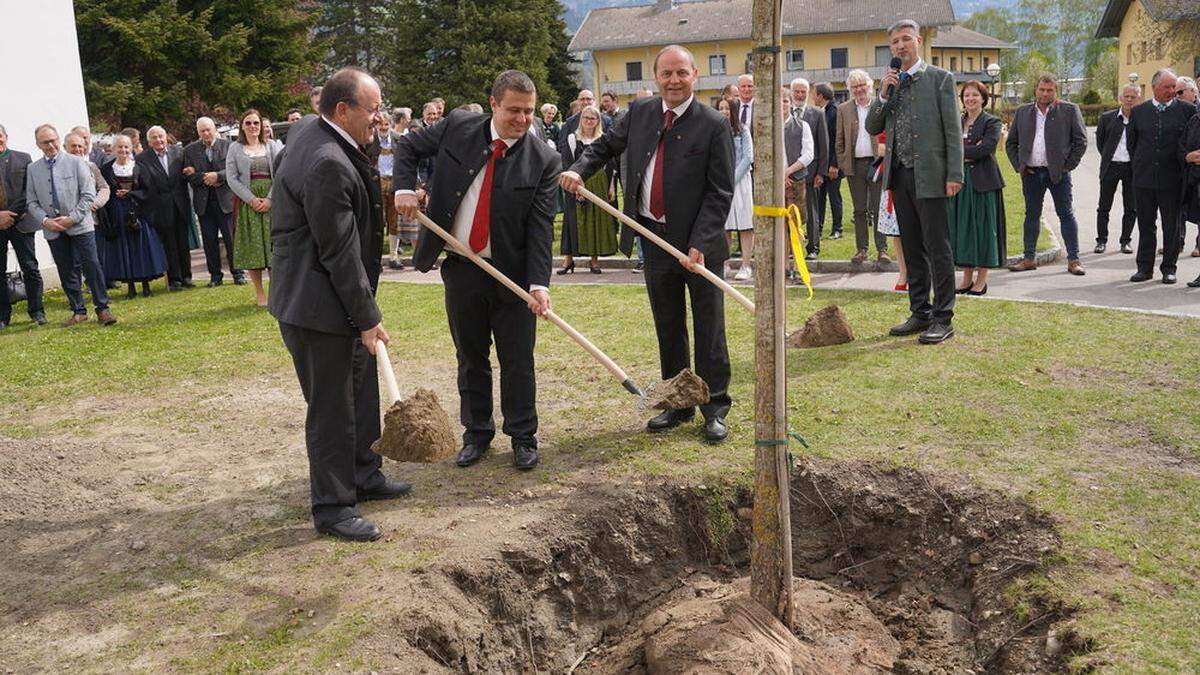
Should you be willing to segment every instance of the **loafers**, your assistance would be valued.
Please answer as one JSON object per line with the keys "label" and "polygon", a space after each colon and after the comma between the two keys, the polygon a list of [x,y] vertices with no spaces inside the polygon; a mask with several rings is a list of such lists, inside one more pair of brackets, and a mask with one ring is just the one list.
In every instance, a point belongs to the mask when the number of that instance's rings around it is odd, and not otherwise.
{"label": "loafers", "polygon": [[893,336],[905,336],[920,333],[928,329],[932,321],[914,316],[910,316],[906,321],[899,325],[893,327],[889,330],[889,334]]}
{"label": "loafers", "polygon": [[935,323],[919,336],[918,341],[922,344],[938,344],[954,336],[954,330],[951,324],[945,323]]}
{"label": "loafers", "polygon": [[1021,261],[1008,267],[1008,271],[1016,272],[1031,271],[1036,270],[1038,266],[1036,260],[1032,259],[1022,259]]}
{"label": "loafers", "polygon": [[89,318],[86,314],[72,314],[72,316],[63,323],[63,327],[71,327],[80,323],[88,322]]}
{"label": "loafers", "polygon": [[723,419],[719,417],[714,417],[707,420],[704,427],[704,437],[706,441],[716,443],[724,441],[728,436],[728,429]]}
{"label": "loafers", "polygon": [[354,516],[330,525],[317,526],[316,530],[322,534],[349,541],[366,542],[377,540],[382,536],[382,532],[378,526],[362,517]]}
{"label": "loafers", "polygon": [[517,469],[523,471],[527,471],[532,469],[537,466],[539,459],[538,453],[536,448],[532,446],[522,445],[515,445],[513,448],[513,466]]}
{"label": "loafers", "polygon": [[395,499],[409,494],[412,490],[412,485],[404,482],[389,479],[385,479],[384,485],[369,491],[358,491],[357,496],[360,501],[386,500]]}
{"label": "loafers", "polygon": [[460,467],[468,467],[478,462],[488,450],[487,446],[480,446],[473,444],[465,444],[458,453],[456,460],[456,464]]}
{"label": "loafers", "polygon": [[646,430],[651,433],[658,433],[663,432],[680,425],[685,422],[691,422],[694,418],[695,412],[693,408],[677,410],[667,410],[649,420],[646,426]]}
{"label": "loafers", "polygon": [[1084,276],[1086,273],[1080,261],[1077,260],[1068,261],[1067,270],[1070,274],[1078,276]]}
{"label": "loafers", "polygon": [[117,320],[111,312],[112,311],[105,310],[98,313],[97,319],[102,326],[109,326],[117,323]]}
{"label": "loafers", "polygon": [[1142,282],[1150,280],[1152,277],[1152,273],[1145,273],[1139,271],[1132,275],[1129,279],[1130,282]]}

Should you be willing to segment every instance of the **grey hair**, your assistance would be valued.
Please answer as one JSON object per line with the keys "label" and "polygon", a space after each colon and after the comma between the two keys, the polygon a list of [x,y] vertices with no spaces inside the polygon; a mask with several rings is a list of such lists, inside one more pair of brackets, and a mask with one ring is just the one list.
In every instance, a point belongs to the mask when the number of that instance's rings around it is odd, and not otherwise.
{"label": "grey hair", "polygon": [[398,123],[402,120],[411,120],[413,112],[411,108],[407,107],[402,107],[394,109],[392,117],[394,123]]}
{"label": "grey hair", "polygon": [[216,124],[212,118],[206,116],[198,117],[195,123],[197,130],[201,127],[202,123],[213,126],[214,130],[216,128]]}
{"label": "grey hair", "polygon": [[915,20],[909,19],[903,19],[894,23],[888,28],[887,33],[890,37],[895,32],[905,28],[912,28],[919,36],[921,29],[920,25]]}
{"label": "grey hair", "polygon": [[47,123],[43,123],[35,128],[34,133],[35,139],[41,131],[45,129],[49,129],[54,132],[56,136],[60,135],[57,129],[54,125]]}
{"label": "grey hair", "polygon": [[1169,75],[1177,77],[1177,74],[1170,68],[1163,68],[1157,71],[1156,71],[1151,80],[1151,86],[1157,86],[1164,76]]}
{"label": "grey hair", "polygon": [[806,79],[802,77],[797,77],[790,82],[790,86],[793,87],[799,85],[801,85],[806,88],[811,88],[810,82]]}
{"label": "grey hair", "polygon": [[7,132],[5,128],[1,123],[0,126],[0,135],[2,135],[7,136]]}
{"label": "grey hair", "polygon": [[846,78],[847,87],[853,86],[862,83],[873,85],[873,79],[864,69],[854,69],[849,72]]}
{"label": "grey hair", "polygon": [[1179,76],[1177,79],[1177,86],[1182,86],[1186,89],[1194,90],[1194,91],[1198,90],[1196,82],[1192,77],[1184,76]]}
{"label": "grey hair", "polygon": [[743,81],[747,81],[751,84],[755,83],[754,82],[754,78],[752,74],[747,73],[740,75],[737,79],[739,86]]}
{"label": "grey hair", "polygon": [[149,135],[157,131],[161,132],[166,136],[166,131],[162,126],[158,125],[154,125],[147,129],[146,134],[147,139]]}
{"label": "grey hair", "polygon": [[72,138],[76,138],[83,142],[83,136],[76,131],[72,130],[66,134],[63,138],[63,143],[66,144]]}
{"label": "grey hair", "polygon": [[557,106],[551,103],[544,103],[540,108],[540,113],[544,115],[549,111],[554,111],[554,113],[558,113]]}
{"label": "grey hair", "polygon": [[1141,94],[1141,90],[1140,86],[1133,84],[1127,84],[1122,87],[1121,91],[1122,95],[1124,92],[1132,90],[1140,96]]}

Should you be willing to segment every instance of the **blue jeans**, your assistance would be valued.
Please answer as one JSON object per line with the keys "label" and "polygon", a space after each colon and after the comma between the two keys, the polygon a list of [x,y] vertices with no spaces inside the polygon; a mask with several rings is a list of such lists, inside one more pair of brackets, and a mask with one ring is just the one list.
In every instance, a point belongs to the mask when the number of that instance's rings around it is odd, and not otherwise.
{"label": "blue jeans", "polygon": [[1024,238],[1024,258],[1029,261],[1035,258],[1037,244],[1040,233],[1040,224],[1045,194],[1048,189],[1053,200],[1056,214],[1060,220],[1063,242],[1066,247],[1068,261],[1079,260],[1078,225],[1073,211],[1071,173],[1064,173],[1060,181],[1056,184],[1051,181],[1048,169],[1044,167],[1030,167],[1022,177],[1022,185],[1026,210],[1023,228]]}
{"label": "blue jeans", "polygon": [[89,232],[73,236],[62,234],[48,243],[73,314],[86,316],[87,312],[82,293],[80,274],[80,268],[90,290],[97,314],[107,310],[109,302],[105,281],[98,257],[95,232]]}

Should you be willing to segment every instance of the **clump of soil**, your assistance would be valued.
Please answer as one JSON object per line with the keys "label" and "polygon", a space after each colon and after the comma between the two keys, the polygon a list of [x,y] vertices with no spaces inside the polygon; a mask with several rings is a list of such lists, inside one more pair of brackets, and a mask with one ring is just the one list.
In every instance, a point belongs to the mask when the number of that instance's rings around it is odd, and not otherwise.
{"label": "clump of soil", "polygon": [[689,369],[684,369],[673,378],[653,385],[647,394],[647,407],[663,410],[673,410],[689,408],[709,402],[710,398],[710,392],[707,383]]}
{"label": "clump of soil", "polygon": [[836,305],[829,305],[819,310],[810,316],[802,328],[788,336],[787,343],[789,347],[810,348],[829,346],[847,343],[854,340],[854,334],[844,311]]}
{"label": "clump of soil", "polygon": [[454,455],[456,447],[448,416],[435,393],[429,389],[419,388],[408,398],[397,401],[385,414],[384,427],[381,437],[373,444],[372,449],[376,453],[397,461],[431,463],[443,461]]}

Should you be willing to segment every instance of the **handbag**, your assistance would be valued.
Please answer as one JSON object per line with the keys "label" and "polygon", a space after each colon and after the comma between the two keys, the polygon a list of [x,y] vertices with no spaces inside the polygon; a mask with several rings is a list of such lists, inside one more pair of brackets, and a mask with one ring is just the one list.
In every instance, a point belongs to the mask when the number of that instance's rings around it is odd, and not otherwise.
{"label": "handbag", "polygon": [[27,295],[26,288],[21,271],[7,272],[5,281],[8,293],[9,303],[14,304],[18,302],[27,300]]}

